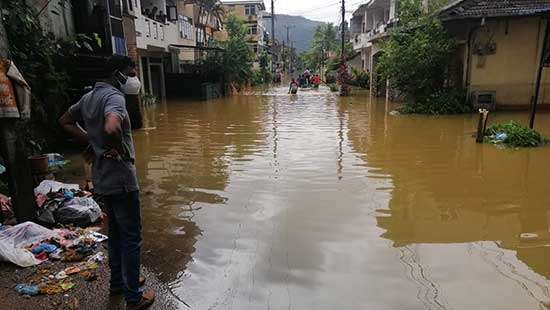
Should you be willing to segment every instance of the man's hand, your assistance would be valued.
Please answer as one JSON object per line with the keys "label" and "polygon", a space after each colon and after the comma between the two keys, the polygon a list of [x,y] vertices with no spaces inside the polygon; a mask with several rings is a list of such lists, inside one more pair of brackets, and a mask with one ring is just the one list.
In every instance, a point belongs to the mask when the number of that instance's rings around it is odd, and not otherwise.
{"label": "man's hand", "polygon": [[114,148],[111,149],[103,154],[103,157],[110,159],[121,161],[122,159],[122,157],[119,151]]}
{"label": "man's hand", "polygon": [[121,117],[115,113],[111,113],[105,116],[105,121],[104,130],[107,135],[107,144],[111,149],[102,155],[106,158],[116,159],[119,160],[126,156],[125,152],[125,148],[123,147],[122,132],[122,122]]}

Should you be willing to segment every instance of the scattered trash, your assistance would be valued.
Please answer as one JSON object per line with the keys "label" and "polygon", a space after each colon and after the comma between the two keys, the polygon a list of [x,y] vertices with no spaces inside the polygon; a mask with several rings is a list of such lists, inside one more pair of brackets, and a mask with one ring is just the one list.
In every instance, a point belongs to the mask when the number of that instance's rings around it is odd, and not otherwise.
{"label": "scattered trash", "polygon": [[31,252],[36,255],[42,252],[51,253],[55,252],[58,248],[55,245],[47,243],[41,243],[31,249]]}
{"label": "scattered trash", "polygon": [[100,218],[101,214],[101,210],[98,204],[91,198],[84,198],[78,197],[68,201],[62,206],[57,209],[54,214],[57,223],[64,224],[73,224],[79,226],[86,226],[91,224],[95,222]]}
{"label": "scattered trash", "polygon": [[96,269],[98,268],[98,264],[95,262],[87,262],[86,264],[86,268],[91,270]]}
{"label": "scattered trash", "polygon": [[97,279],[97,274],[95,272],[89,271],[82,271],[80,274],[85,280],[89,282],[93,281]]}
{"label": "scattered trash", "polygon": [[67,273],[63,270],[63,271],[58,272],[55,276],[56,279],[60,280],[64,279],[68,277]]}
{"label": "scattered trash", "polygon": [[62,258],[62,253],[61,249],[58,249],[54,252],[50,253],[48,257],[50,258],[48,259],[57,260],[61,260]]}
{"label": "scattered trash", "polygon": [[50,283],[52,282],[40,285],[40,294],[49,295],[54,295],[58,294],[63,293],[64,290],[63,289],[58,283]]}
{"label": "scattered trash", "polygon": [[40,291],[38,286],[29,284],[18,284],[15,288],[16,292],[21,295],[33,296],[38,295]]}
{"label": "scattered trash", "polygon": [[75,274],[80,272],[82,270],[79,267],[75,266],[70,266],[72,267],[67,267],[64,271],[66,275],[70,275]]}
{"label": "scattered trash", "polygon": [[528,241],[529,240],[535,240],[539,238],[539,235],[535,233],[523,233],[521,234],[520,235],[520,239]]}
{"label": "scattered trash", "polygon": [[52,238],[55,235],[53,231],[42,226],[31,222],[25,222],[0,231],[0,261],[8,261],[23,267],[27,267],[39,264],[42,260],[35,258],[32,252],[25,248],[26,246]]}
{"label": "scattered trash", "polygon": [[34,190],[35,195],[40,194],[46,195],[53,192],[58,192],[62,189],[71,191],[72,190],[77,191],[81,190],[78,184],[65,184],[60,182],[49,180],[44,180]]}
{"label": "scattered trash", "polygon": [[99,252],[97,253],[88,259],[88,262],[102,262],[105,258],[105,256],[103,252]]}
{"label": "scattered trash", "polygon": [[394,110],[390,112],[389,115],[394,116],[398,116],[402,113],[398,112],[400,111]]}
{"label": "scattered trash", "polygon": [[70,161],[65,159],[61,154],[55,153],[47,153],[49,154],[44,154],[48,159],[48,166],[51,168],[62,168],[68,164],[70,163]]}
{"label": "scattered trash", "polygon": [[499,143],[505,141],[508,137],[509,136],[505,133],[499,133],[495,135],[495,141]]}
{"label": "scattered trash", "polygon": [[61,287],[64,292],[65,290],[65,292],[70,290],[74,288],[74,283],[70,282],[64,282],[60,284],[60,288]]}
{"label": "scattered trash", "polygon": [[88,235],[88,237],[93,239],[94,242],[99,243],[103,242],[107,240],[108,240],[108,238],[107,236],[97,232],[90,232]]}

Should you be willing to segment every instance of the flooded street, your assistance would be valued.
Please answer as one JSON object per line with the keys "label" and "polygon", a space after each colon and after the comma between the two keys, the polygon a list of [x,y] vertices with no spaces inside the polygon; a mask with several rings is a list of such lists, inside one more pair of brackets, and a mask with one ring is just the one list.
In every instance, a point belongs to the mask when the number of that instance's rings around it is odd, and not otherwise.
{"label": "flooded street", "polygon": [[[471,136],[477,120],[475,115],[438,117],[389,115],[392,107],[365,97],[340,98],[326,90],[302,92],[296,97],[287,96],[285,86],[252,96],[238,96],[210,102],[170,102],[149,107],[143,112],[147,129],[135,133],[137,163],[142,192],[144,235],[144,264],[170,286],[172,294],[195,309],[541,309],[550,304],[550,232],[550,198],[548,186],[550,147],[530,150],[500,150],[490,145],[477,145]],[[550,136],[550,115],[541,114],[537,120],[541,132]],[[498,115],[498,119],[527,121],[527,112]],[[179,309],[189,309],[182,303],[178,303]]]}

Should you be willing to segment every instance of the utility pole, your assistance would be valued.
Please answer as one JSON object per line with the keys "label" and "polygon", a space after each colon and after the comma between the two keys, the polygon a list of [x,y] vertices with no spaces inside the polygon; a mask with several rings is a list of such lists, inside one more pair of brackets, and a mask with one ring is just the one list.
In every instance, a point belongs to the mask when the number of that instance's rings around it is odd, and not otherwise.
{"label": "utility pole", "polygon": [[[9,191],[14,205],[14,211],[18,222],[20,223],[34,219],[35,206],[34,197],[32,176],[28,162],[26,153],[19,144],[16,127],[17,119],[0,119],[0,155],[3,159],[7,169]],[[1,19],[2,17],[0,12],[0,59],[8,59],[9,55],[9,43],[7,39],[7,34]],[[0,1],[0,10],[3,6],[1,0]]]}
{"label": "utility pole", "polygon": [[[295,28],[296,27],[295,25],[289,26],[290,25],[285,25],[286,31],[286,39],[287,45],[290,45],[290,35],[289,31],[291,28]],[[289,64],[289,73],[291,69],[290,70],[291,64]],[[289,52],[289,56],[292,51],[291,49]],[[290,59],[292,58],[290,57],[289,57]]]}
{"label": "utility pole", "polygon": [[541,84],[542,75],[545,64],[546,51],[550,42],[548,42],[548,38],[550,34],[550,19],[547,19],[546,22],[545,36],[543,39],[543,44],[541,53],[540,58],[539,67],[537,71],[537,76],[535,88],[535,95],[533,98],[532,107],[529,126],[532,130],[534,128],[535,118],[537,110],[537,104],[539,100]]}
{"label": "utility pole", "polygon": [[342,13],[341,34],[341,54],[342,62],[346,61],[345,60],[344,52],[345,44],[345,30],[344,26],[345,20],[345,0],[342,0],[341,15]]}
{"label": "utility pole", "polygon": [[[274,0],[271,0],[271,22],[272,40],[272,51],[274,54],[275,50],[275,15],[274,4]],[[274,63],[272,58],[271,67],[271,71],[274,72]]]}

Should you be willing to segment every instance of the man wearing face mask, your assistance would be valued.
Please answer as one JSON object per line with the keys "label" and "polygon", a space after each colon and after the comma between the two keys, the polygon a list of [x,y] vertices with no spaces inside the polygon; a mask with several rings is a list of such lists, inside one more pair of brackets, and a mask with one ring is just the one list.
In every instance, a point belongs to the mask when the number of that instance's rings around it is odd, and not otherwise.
{"label": "man wearing face mask", "polygon": [[143,127],[143,121],[140,109],[140,104],[139,95],[141,88],[141,83],[138,77],[135,68],[129,73],[127,82],[120,88],[125,95],[126,103],[126,108],[128,112],[130,119],[132,131]]}
{"label": "man wearing face mask", "polygon": [[139,190],[135,166],[135,152],[131,133],[130,120],[125,105],[125,98],[121,90],[128,81],[128,74],[135,68],[135,64],[129,57],[114,55],[108,59],[105,65],[105,78],[94,86],[93,90],[86,94],[61,117],[60,123],[67,132],[83,143],[89,143],[93,149],[92,178],[95,192],[103,196],[109,220],[109,263],[111,270],[110,290],[113,295],[124,292],[128,309],[144,309],[153,303],[156,294],[153,290],[144,291],[140,290],[140,265],[142,241]]}

